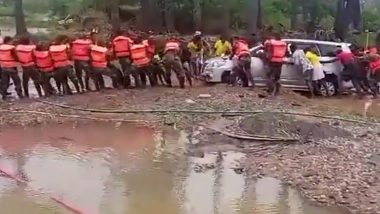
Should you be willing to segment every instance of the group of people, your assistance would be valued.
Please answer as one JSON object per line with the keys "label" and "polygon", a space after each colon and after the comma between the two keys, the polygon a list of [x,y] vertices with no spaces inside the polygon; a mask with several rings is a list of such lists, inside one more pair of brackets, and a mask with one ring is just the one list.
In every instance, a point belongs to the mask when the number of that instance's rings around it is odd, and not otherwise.
{"label": "group of people", "polygon": [[[10,37],[5,37],[0,47],[0,64],[1,68],[0,83],[0,90],[3,100],[9,95],[8,90],[11,78],[19,98],[29,97],[29,80],[32,79],[37,92],[40,97],[47,96],[57,93],[61,95],[73,93],[68,83],[71,81],[77,93],[90,91],[90,81],[93,81],[96,91],[106,88],[103,76],[111,77],[113,88],[130,88],[134,82],[134,87],[144,87],[149,83],[152,87],[161,84],[172,87],[171,73],[175,72],[180,87],[184,89],[186,80],[192,86],[192,77],[200,75],[203,58],[206,52],[213,52],[217,56],[229,56],[233,61],[234,67],[229,79],[229,83],[234,86],[240,78],[244,87],[254,87],[255,83],[251,71],[251,57],[250,46],[257,44],[243,37],[235,37],[230,41],[223,35],[214,45],[214,52],[202,38],[201,32],[197,31],[189,43],[174,36],[166,39],[163,48],[159,51],[157,47],[157,42],[151,35],[144,38],[140,35],[128,34],[121,30],[117,30],[109,42],[98,40],[94,34],[84,34],[74,39],[61,35],[51,42],[40,42],[36,44],[28,37],[23,37],[16,41]],[[315,50],[308,48],[304,50],[298,48],[295,44],[291,44],[289,49],[287,43],[281,40],[280,34],[273,34],[262,41],[263,51],[256,54],[262,59],[268,69],[268,91],[275,97],[280,91],[281,69],[284,63],[294,63],[303,73],[307,84],[312,94],[321,86],[328,92],[322,65]],[[352,80],[356,89],[361,96],[364,91],[370,91],[377,96],[376,84],[380,81],[380,59],[376,47],[366,51],[338,51],[337,55],[344,67],[342,80]],[[51,78],[55,79],[56,87],[51,84]],[[119,61],[120,67],[116,66],[113,61]],[[22,68],[22,80],[18,75]],[[364,68],[368,73],[362,72]]]}
{"label": "group of people", "polygon": [[[262,59],[267,69],[268,91],[274,96],[278,95],[280,88],[280,81],[282,66],[286,63],[291,63],[297,66],[295,68],[301,70],[312,97],[323,88],[326,92],[326,96],[330,96],[327,84],[325,80],[325,75],[318,51],[310,47],[303,49],[299,48],[296,44],[288,44],[282,40],[280,34],[274,33],[263,40],[261,43],[263,51],[255,53],[250,53],[249,44],[259,45],[247,39],[236,37],[232,39],[232,46],[229,42],[223,43],[224,39],[219,40],[215,45],[215,51],[220,47],[220,43],[225,44],[223,49],[227,50],[230,46],[230,58],[234,63],[233,73],[230,77],[230,84],[235,85],[238,76],[243,83],[243,87],[255,86],[251,71],[251,58],[252,54]],[[343,66],[343,70],[337,79],[338,89],[338,93],[343,93],[344,89],[342,85],[342,81],[352,81],[354,88],[361,99],[365,93],[371,94],[376,98],[379,91],[380,73],[380,54],[375,47],[364,49],[360,49],[352,45],[350,50],[345,50],[341,49],[334,53]]]}
{"label": "group of people", "polygon": [[[123,30],[118,30],[112,37],[111,41],[107,43],[97,39],[91,34],[84,34],[75,39],[60,35],[53,41],[49,43],[45,42],[33,43],[29,37],[23,37],[16,41],[10,37],[5,37],[0,47],[0,59],[1,73],[0,90],[3,100],[10,94],[7,92],[11,78],[19,98],[29,97],[29,80],[32,79],[39,96],[49,96],[57,92],[61,94],[73,94],[68,82],[72,82],[77,93],[81,93],[91,90],[89,82],[93,81],[96,90],[102,90],[105,86],[103,76],[110,76],[114,88],[130,88],[134,82],[134,87],[145,87],[148,81],[151,86],[155,86],[160,83],[172,87],[171,72],[175,72],[181,89],[185,87],[185,77],[192,86],[190,72],[194,72],[195,67],[193,57],[199,52],[197,44],[202,41],[200,34],[196,34],[186,47],[182,41],[175,37],[167,39],[163,50],[157,53],[155,41],[152,37],[148,37],[144,40],[140,35],[126,35]],[[51,85],[51,77],[56,81],[56,88]],[[120,67],[114,65],[113,60],[119,61]],[[22,80],[18,75],[21,68]],[[196,48],[186,48],[192,45]]]}

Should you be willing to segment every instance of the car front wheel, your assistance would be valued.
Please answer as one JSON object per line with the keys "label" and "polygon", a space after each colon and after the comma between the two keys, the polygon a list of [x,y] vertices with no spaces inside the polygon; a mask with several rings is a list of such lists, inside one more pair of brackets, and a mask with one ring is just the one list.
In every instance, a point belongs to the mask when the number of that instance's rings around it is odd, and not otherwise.
{"label": "car front wheel", "polygon": [[326,82],[327,90],[326,92],[325,86],[324,88],[322,84],[320,86],[320,91],[321,95],[325,97],[330,96],[332,96],[336,94],[337,93],[337,89],[336,86],[333,81],[329,81],[327,78]]}
{"label": "car front wheel", "polygon": [[224,83],[229,83],[230,79],[230,76],[231,72],[229,71],[224,71],[222,74],[221,78],[221,82]]}

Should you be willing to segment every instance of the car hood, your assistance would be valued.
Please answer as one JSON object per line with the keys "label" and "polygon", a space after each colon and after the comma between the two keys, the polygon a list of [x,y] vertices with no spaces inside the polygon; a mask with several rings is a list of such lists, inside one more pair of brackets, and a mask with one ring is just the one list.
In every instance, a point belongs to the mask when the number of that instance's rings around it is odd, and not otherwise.
{"label": "car hood", "polygon": [[209,64],[221,62],[226,62],[230,61],[228,57],[215,57],[211,58],[207,60],[206,61],[207,64]]}

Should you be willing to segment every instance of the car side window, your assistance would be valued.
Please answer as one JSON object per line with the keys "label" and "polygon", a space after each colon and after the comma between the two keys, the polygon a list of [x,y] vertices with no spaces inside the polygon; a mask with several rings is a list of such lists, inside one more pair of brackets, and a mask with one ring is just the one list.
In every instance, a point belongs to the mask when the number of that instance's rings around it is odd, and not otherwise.
{"label": "car side window", "polygon": [[321,54],[320,50],[316,44],[306,43],[294,43],[296,44],[298,49],[300,49],[305,50],[305,49],[310,47],[311,48],[315,50],[316,50],[318,55],[321,56]]}
{"label": "car side window", "polygon": [[336,56],[336,54],[337,50],[341,49],[341,46],[329,45],[324,45],[320,44],[319,47],[319,48],[321,52],[322,56],[332,56],[330,57]]}
{"label": "car side window", "polygon": [[253,48],[251,51],[251,55],[256,55],[260,53],[264,52],[264,47],[260,46],[259,47]]}

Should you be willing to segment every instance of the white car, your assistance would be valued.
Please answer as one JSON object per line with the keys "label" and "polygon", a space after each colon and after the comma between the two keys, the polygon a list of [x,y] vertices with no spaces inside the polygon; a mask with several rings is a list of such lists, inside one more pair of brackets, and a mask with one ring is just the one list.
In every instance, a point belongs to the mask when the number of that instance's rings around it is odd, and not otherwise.
{"label": "white car", "polygon": [[[335,54],[338,49],[342,49],[346,51],[350,51],[350,43],[341,43],[325,41],[294,39],[282,39],[289,44],[293,43],[302,49],[309,47],[315,48],[321,57],[321,62],[325,71],[328,88],[328,94],[332,95],[337,92],[338,84],[338,77],[342,71],[343,67],[339,61],[335,56]],[[232,70],[234,62],[226,57],[218,57],[209,59],[205,63],[202,75],[205,81],[212,83],[226,83]],[[295,69],[295,65],[289,63],[285,63],[282,68],[282,70],[280,82],[283,87],[290,88],[295,90],[308,91],[308,88],[303,77],[301,69]],[[266,81],[266,74],[264,64],[260,58],[252,57],[251,62],[251,71],[257,86],[264,86]],[[251,50],[252,56],[263,50],[263,46],[259,45],[252,48]],[[347,82],[342,86],[347,87],[351,87],[351,83]],[[322,88],[321,90],[322,94],[326,95],[326,91]]]}

